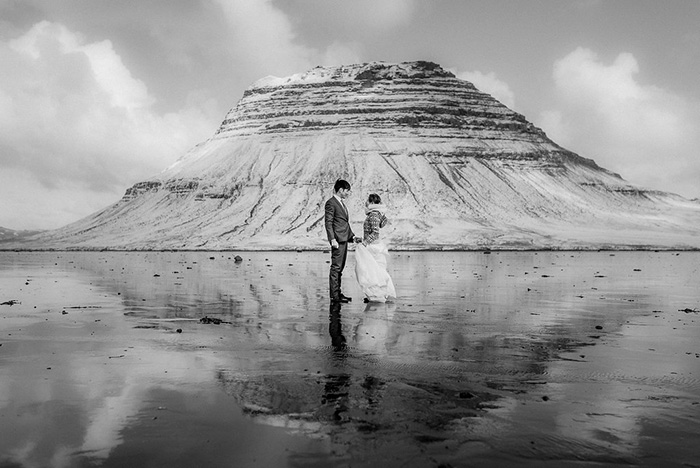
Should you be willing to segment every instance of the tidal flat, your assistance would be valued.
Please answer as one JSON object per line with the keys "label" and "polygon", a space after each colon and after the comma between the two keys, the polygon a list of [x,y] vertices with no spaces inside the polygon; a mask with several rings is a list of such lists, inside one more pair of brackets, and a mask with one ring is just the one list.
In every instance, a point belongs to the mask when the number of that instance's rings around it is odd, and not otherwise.
{"label": "tidal flat", "polygon": [[318,252],[0,252],[0,467],[245,467],[700,466],[700,252],[539,252],[393,252],[390,267],[399,298],[388,304],[364,303],[354,277],[354,254],[350,252],[343,280],[343,290],[353,302],[331,307],[328,298],[329,254]]}

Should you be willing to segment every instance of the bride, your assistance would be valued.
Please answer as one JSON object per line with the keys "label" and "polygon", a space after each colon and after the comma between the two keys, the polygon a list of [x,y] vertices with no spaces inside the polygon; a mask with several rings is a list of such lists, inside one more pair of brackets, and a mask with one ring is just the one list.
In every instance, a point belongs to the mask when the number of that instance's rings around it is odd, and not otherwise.
{"label": "bride", "polygon": [[356,262],[355,267],[356,278],[365,296],[365,302],[385,302],[389,299],[397,297],[393,282],[387,270],[387,263],[389,254],[387,245],[379,240],[379,230],[388,224],[388,220],[384,213],[385,209],[381,202],[380,196],[376,194],[370,194],[366,206],[366,218],[363,225],[364,229],[363,242],[356,247],[355,258]]}

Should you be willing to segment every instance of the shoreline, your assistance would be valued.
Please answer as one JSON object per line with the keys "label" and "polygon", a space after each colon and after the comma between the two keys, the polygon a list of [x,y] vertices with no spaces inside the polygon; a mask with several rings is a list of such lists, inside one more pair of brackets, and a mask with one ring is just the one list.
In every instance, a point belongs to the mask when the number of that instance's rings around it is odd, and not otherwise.
{"label": "shoreline", "polygon": [[[428,247],[406,248],[389,248],[389,252],[481,252],[485,253],[496,252],[699,252],[700,248],[692,247],[685,248],[675,247],[664,247],[652,246],[648,247],[628,246],[619,246],[615,247],[595,248],[524,248],[520,249],[514,248],[434,248]],[[231,253],[238,252],[315,252],[330,253],[329,249],[325,248],[309,249],[290,248],[286,249],[239,249],[235,248],[227,249],[171,249],[167,248],[161,249],[111,248],[6,248],[0,247],[0,252],[227,252]]]}

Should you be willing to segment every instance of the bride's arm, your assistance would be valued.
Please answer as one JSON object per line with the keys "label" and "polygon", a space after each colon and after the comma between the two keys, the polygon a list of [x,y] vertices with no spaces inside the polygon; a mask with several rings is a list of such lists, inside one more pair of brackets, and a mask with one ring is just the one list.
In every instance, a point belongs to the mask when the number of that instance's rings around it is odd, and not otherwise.
{"label": "bride's arm", "polygon": [[373,212],[368,215],[367,220],[370,228],[370,232],[365,232],[364,240],[366,244],[371,244],[379,238],[379,231],[381,222],[378,214]]}

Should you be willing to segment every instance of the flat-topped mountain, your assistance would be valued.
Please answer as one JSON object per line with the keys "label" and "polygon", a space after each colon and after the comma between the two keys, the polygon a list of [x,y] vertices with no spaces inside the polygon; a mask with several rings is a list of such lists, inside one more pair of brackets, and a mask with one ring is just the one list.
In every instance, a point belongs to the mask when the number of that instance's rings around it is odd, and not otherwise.
{"label": "flat-topped mountain", "polygon": [[700,248],[700,204],[669,193],[648,190],[628,184],[621,177],[557,145],[524,117],[434,63],[425,62],[377,63],[318,68],[285,78],[266,77],[250,86],[211,138],[195,147],[159,175],[130,187],[120,201],[69,226],[34,237],[31,248],[210,249],[327,249],[322,207],[338,177],[350,181],[354,194],[348,203],[355,232],[362,233],[363,205],[369,193],[378,193],[386,203],[391,226],[383,232],[397,249],[432,248],[593,249],[604,248]]}

